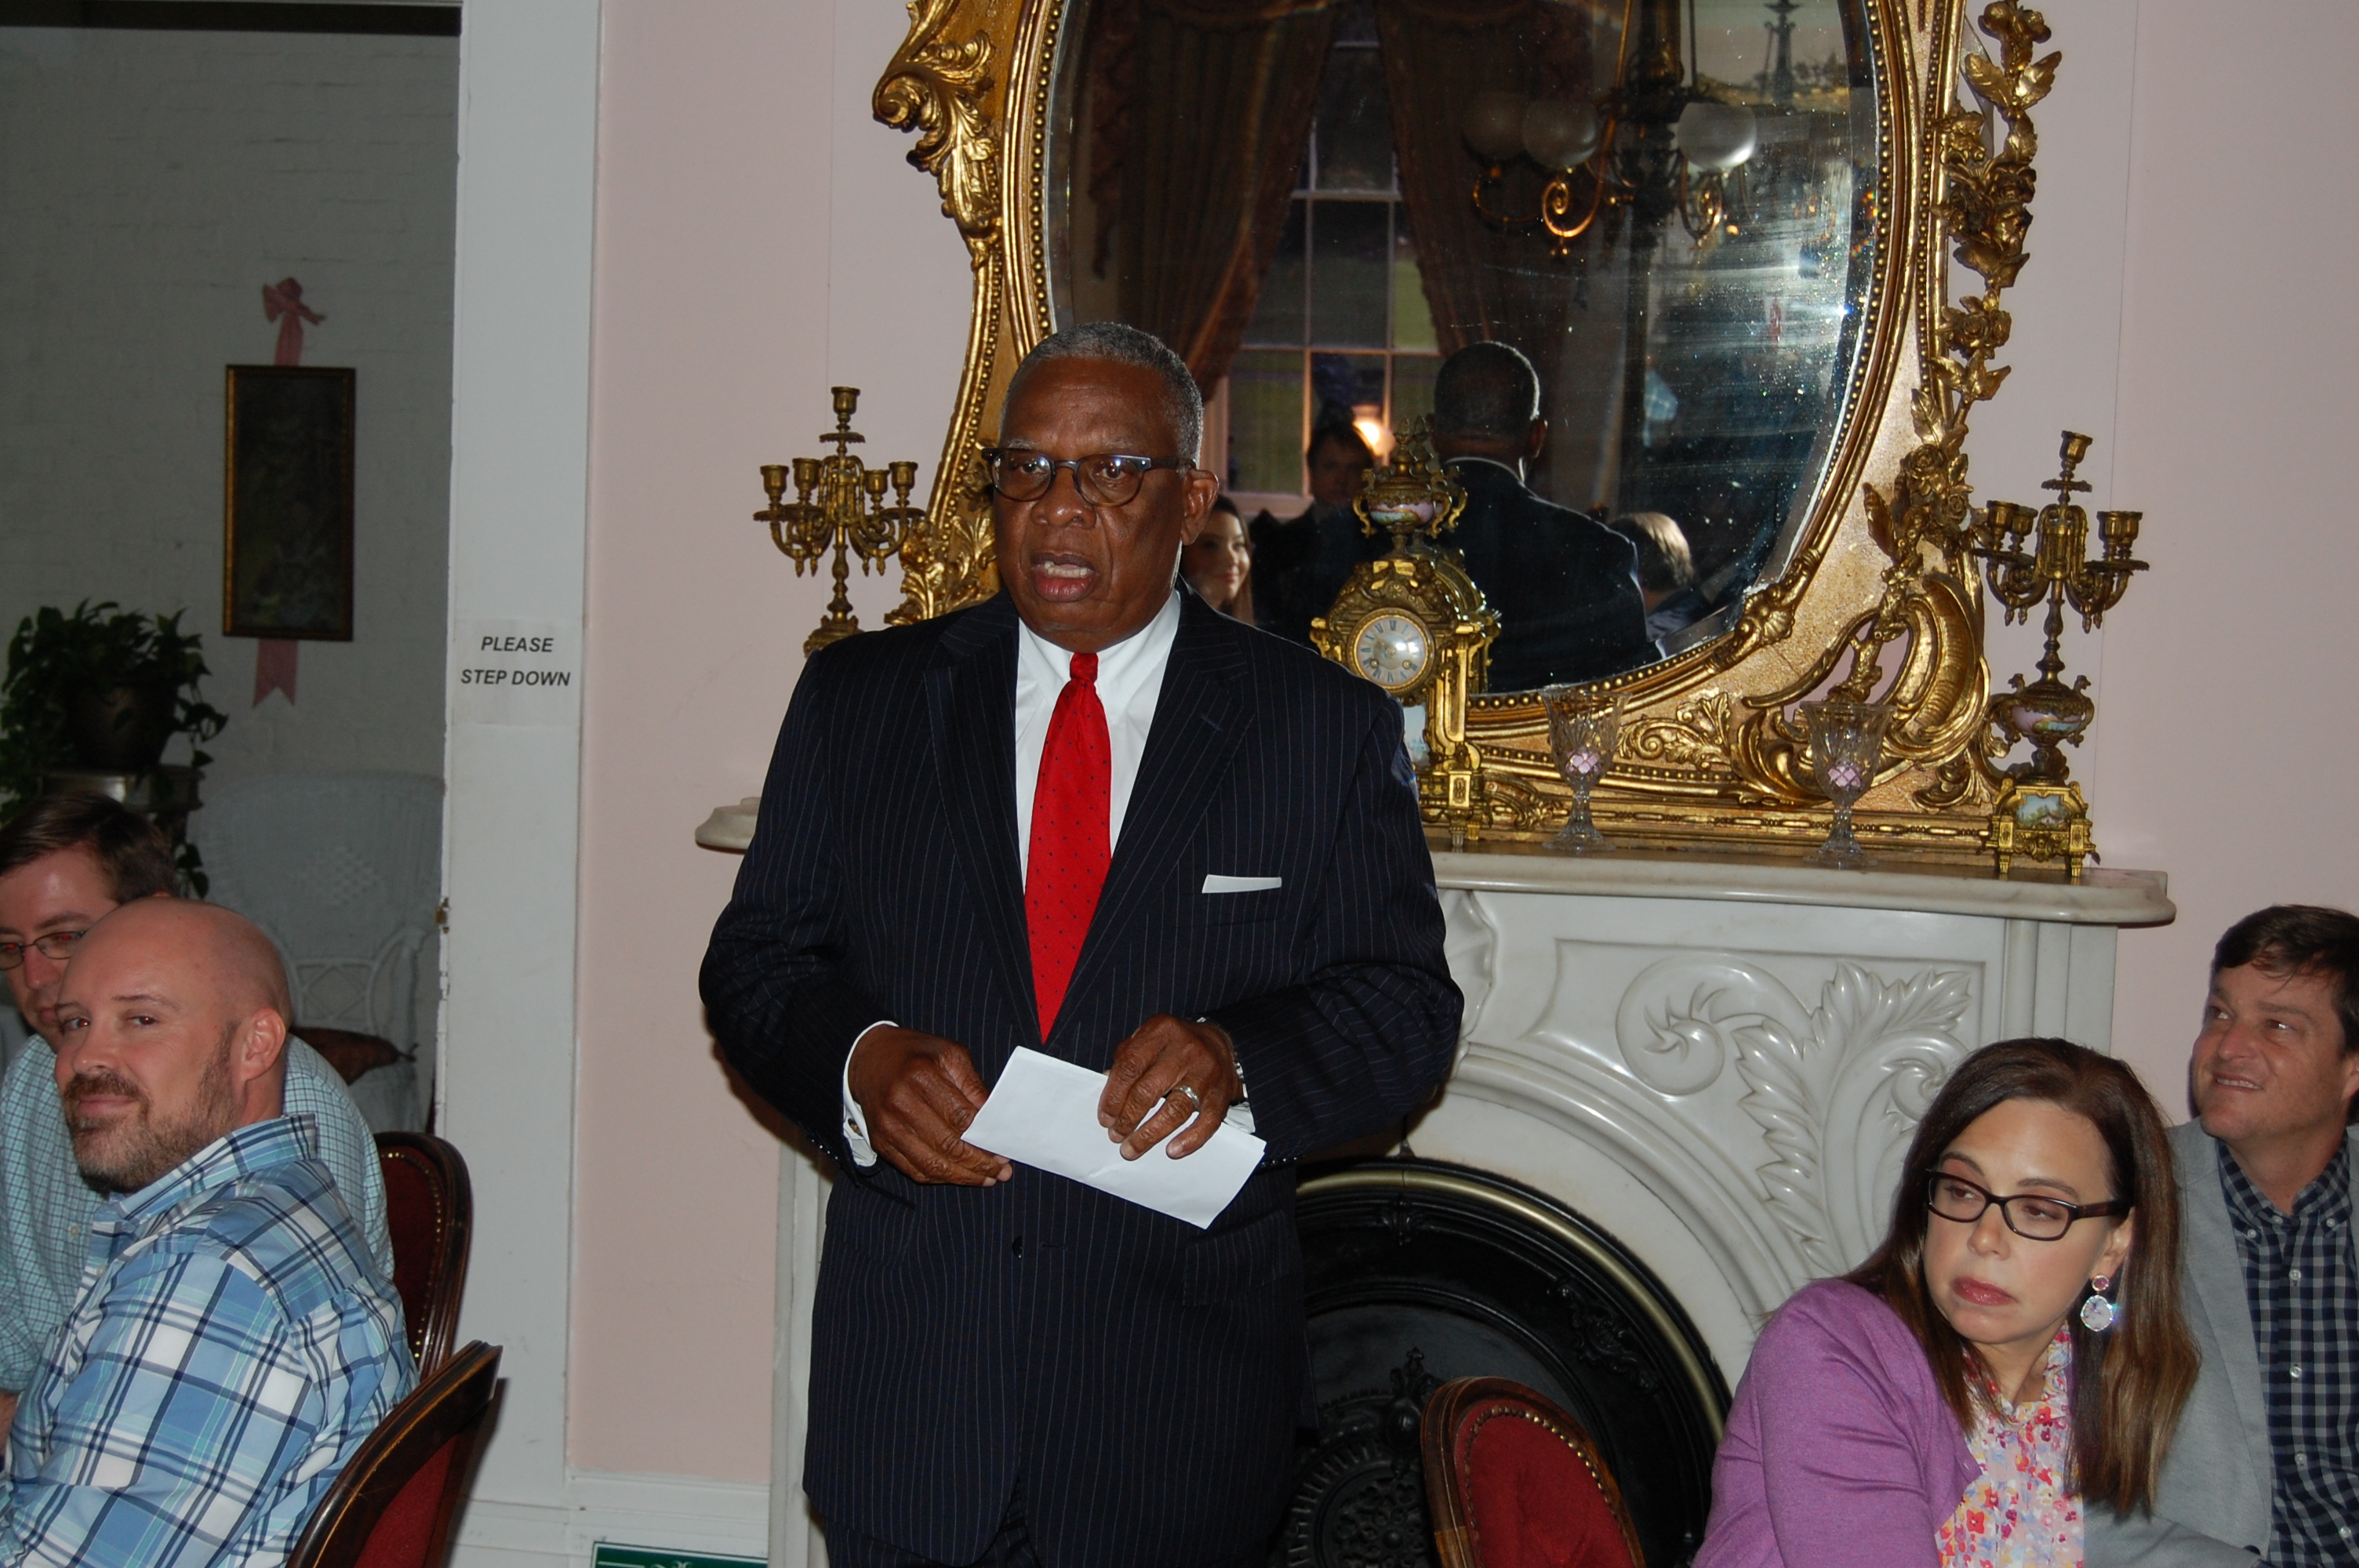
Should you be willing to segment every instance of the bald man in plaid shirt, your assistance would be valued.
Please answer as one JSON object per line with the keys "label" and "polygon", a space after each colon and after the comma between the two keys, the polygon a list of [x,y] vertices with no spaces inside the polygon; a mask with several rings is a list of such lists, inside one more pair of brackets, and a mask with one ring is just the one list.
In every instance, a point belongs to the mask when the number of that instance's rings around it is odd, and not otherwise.
{"label": "bald man in plaid shirt", "polygon": [[183,1565],[279,1563],[354,1450],[416,1381],[397,1300],[320,1161],[310,1118],[282,1115],[288,1000],[284,973],[266,937],[237,915],[202,903],[156,899],[125,905],[98,923],[77,946],[63,982],[54,1048],[64,1116],[84,1180],[111,1195],[92,1225],[82,1292],[17,1409],[9,1441],[7,1493],[0,1502],[0,1564]]}

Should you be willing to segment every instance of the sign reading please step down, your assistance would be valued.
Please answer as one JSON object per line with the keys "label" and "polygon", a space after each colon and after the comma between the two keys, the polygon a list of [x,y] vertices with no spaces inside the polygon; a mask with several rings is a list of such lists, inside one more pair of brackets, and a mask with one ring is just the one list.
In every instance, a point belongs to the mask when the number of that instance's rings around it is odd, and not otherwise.
{"label": "sign reading please step down", "polygon": [[454,626],[452,716],[454,722],[514,726],[572,726],[580,720],[581,633],[578,624],[539,621],[483,619],[458,621]]}

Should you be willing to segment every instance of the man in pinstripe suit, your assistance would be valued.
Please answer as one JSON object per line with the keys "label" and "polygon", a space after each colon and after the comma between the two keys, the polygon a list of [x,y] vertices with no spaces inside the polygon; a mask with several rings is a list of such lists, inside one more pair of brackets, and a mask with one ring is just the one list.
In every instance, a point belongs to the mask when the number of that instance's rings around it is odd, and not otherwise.
{"label": "man in pinstripe suit", "polygon": [[[1184,364],[1146,333],[1094,324],[1044,341],[1015,377],[992,463],[1002,595],[970,611],[833,644],[809,662],[777,743],[755,838],[702,968],[709,1016],[732,1065],[832,1154],[838,1167],[816,1307],[807,1488],[826,1524],[834,1564],[1209,1565],[1258,1563],[1279,1519],[1308,1383],[1290,1162],[1400,1119],[1447,1075],[1461,1017],[1396,704],[1337,666],[1218,614],[1173,585],[1177,562],[1218,489],[1198,460],[1202,404]],[[1223,1118],[1250,1118],[1270,1157],[1208,1231],[982,1152],[959,1136],[1019,1044],[1110,1073],[1099,1119],[1134,1158],[1175,1131],[1168,1157],[1192,1154]]]}

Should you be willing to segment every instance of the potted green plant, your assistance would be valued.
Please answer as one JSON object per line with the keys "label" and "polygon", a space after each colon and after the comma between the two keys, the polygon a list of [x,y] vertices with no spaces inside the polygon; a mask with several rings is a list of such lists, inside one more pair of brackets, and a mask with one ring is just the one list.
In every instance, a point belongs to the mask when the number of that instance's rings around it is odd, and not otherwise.
{"label": "potted green plant", "polygon": [[[198,634],[180,630],[180,611],[168,616],[122,611],[114,601],[84,601],[70,614],[48,606],[22,621],[8,645],[6,674],[0,681],[0,816],[11,814],[40,791],[44,773],[66,766],[131,774],[153,773],[173,736],[186,734],[192,743],[190,765],[200,768],[212,760],[201,749],[226,723],[226,716],[202,700],[198,685],[209,673]],[[184,846],[183,862],[196,881],[193,850]]]}

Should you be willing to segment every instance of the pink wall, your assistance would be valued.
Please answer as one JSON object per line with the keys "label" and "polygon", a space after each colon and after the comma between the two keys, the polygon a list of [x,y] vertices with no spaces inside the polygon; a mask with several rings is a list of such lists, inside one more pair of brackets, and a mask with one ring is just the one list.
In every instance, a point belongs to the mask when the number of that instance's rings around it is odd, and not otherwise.
{"label": "pink wall", "polygon": [[[606,0],[600,126],[582,865],[579,1157],[570,1458],[585,1469],[767,1480],[778,1144],[731,1093],[701,1016],[696,971],[738,860],[694,847],[690,835],[712,806],[756,792],[828,579],[797,576],[750,514],[764,503],[756,465],[821,452],[832,384],[860,385],[867,459],[918,459],[929,481],[953,396],[967,312],[966,256],[929,181],[902,162],[908,142],[872,121],[869,91],[907,27],[898,7],[866,0]],[[858,577],[853,593],[865,626],[897,601],[897,577]]]}
{"label": "pink wall", "polygon": [[678,6],[608,0],[601,94],[583,784],[575,1322],[569,1447],[572,1463],[590,1468],[766,1480],[777,1145],[731,1097],[701,1020],[695,979],[711,921],[726,899],[736,859],[695,849],[689,834],[713,805],[757,789],[774,727],[799,664],[799,639],[821,603],[749,518],[763,501],[756,465],[824,423],[829,94],[779,91],[778,63],[828,44],[832,7],[745,0]]}
{"label": "pink wall", "polygon": [[2359,247],[2359,213],[2332,196],[2353,149],[2345,65],[2359,49],[2359,9],[2336,0],[2287,0],[2268,7],[2267,24],[2223,28],[2221,10],[2191,0],[2147,0],[2139,11],[2114,492],[2150,514],[2140,554],[2154,563],[2107,627],[2100,717],[2092,740],[2100,839],[2116,864],[2167,868],[2181,916],[2171,928],[2124,935],[2114,1042],[2178,1109],[2212,943],[2233,920],[2272,901],[2359,905],[2359,843],[2348,823],[2359,763],[2354,679],[2359,673],[2359,622],[2348,602],[2359,577],[2359,530],[2352,526],[2353,366],[2359,362],[2359,315],[2350,301],[2350,258]]}
{"label": "pink wall", "polygon": [[[755,790],[825,585],[796,577],[748,516],[760,499],[755,464],[818,451],[831,383],[863,385],[867,456],[919,458],[929,475],[953,388],[967,313],[965,256],[928,182],[900,162],[907,141],[872,124],[867,95],[904,27],[900,8],[874,0],[607,0],[601,119],[582,863],[579,1170],[570,1456],[579,1467],[759,1482],[767,1472],[777,1144],[728,1093],[700,1019],[694,972],[736,862],[691,847],[688,834],[713,805]],[[2101,674],[2099,729],[2080,759],[2111,863],[2168,870],[2184,914],[2177,926],[2123,936],[2115,1044],[2173,1100],[2210,942],[2236,914],[2277,897],[2359,903],[2359,855],[2335,818],[2355,769],[2346,684],[2357,652],[2342,584],[2359,581],[2359,541],[2341,524],[2355,318],[2339,295],[2354,222],[2320,149],[2349,146],[2335,63],[2359,52],[2359,9],[2328,0],[2277,7],[2274,27],[2223,33],[2216,9],[2184,0],[2090,0],[2054,18],[2069,59],[2043,129],[2040,214],[2016,308],[2017,376],[1976,425],[1974,477],[1995,493],[2035,499],[2064,424],[2101,437],[2098,504],[2147,508],[2148,573],[2098,639],[2074,639],[2073,667]],[[854,581],[867,623],[894,600],[882,580]],[[2004,673],[2029,663],[2017,640],[1995,657]]]}

